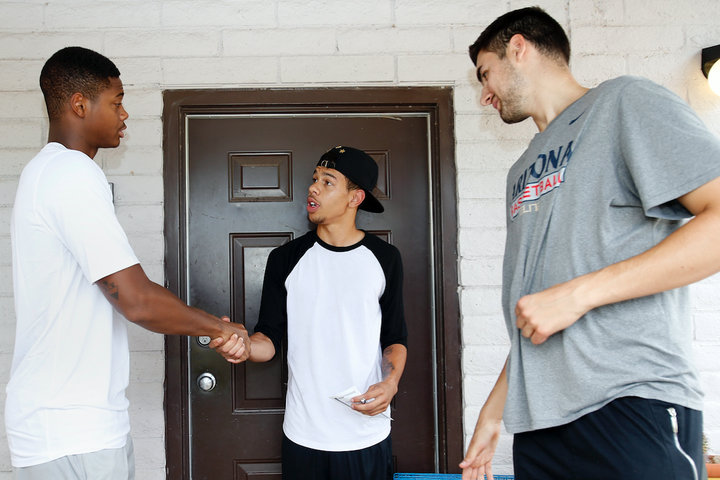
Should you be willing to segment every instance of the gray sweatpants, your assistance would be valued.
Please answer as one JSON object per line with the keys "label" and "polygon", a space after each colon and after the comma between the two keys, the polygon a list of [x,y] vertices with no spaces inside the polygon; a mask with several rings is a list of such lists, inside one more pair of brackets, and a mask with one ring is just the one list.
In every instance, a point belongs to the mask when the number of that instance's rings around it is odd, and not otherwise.
{"label": "gray sweatpants", "polygon": [[28,467],[14,468],[14,480],[135,480],[135,468],[132,438],[128,435],[125,447],[116,449],[108,449],[90,453],[65,456],[52,461]]}

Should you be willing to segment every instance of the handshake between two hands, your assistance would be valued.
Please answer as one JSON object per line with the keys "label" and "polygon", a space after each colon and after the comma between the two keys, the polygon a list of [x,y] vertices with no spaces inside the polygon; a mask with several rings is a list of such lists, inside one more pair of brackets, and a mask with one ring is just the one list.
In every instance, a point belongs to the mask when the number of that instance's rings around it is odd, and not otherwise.
{"label": "handshake between two hands", "polygon": [[251,342],[247,331],[243,325],[232,323],[227,316],[222,316],[221,320],[228,323],[227,327],[233,331],[233,332],[226,341],[223,337],[214,338],[208,346],[215,349],[219,353],[230,363],[240,363],[245,361],[249,358],[251,351]]}

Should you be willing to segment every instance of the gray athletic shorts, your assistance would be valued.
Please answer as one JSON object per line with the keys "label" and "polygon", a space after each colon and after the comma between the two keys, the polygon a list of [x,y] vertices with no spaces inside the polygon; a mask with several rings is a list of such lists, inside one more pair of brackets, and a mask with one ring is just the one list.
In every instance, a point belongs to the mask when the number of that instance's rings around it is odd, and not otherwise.
{"label": "gray athletic shorts", "polygon": [[116,449],[108,449],[90,453],[65,456],[52,461],[28,467],[14,468],[14,480],[135,480],[135,466],[132,440],[129,434],[125,447]]}

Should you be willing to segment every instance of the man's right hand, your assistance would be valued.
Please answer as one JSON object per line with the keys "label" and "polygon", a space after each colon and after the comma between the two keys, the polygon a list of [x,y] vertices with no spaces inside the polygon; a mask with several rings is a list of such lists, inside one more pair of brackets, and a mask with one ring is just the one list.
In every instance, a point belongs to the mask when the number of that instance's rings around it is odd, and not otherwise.
{"label": "man's right hand", "polygon": [[458,465],[463,469],[462,476],[462,480],[483,480],[483,475],[487,475],[488,480],[493,480],[491,464],[499,439],[501,431],[501,422],[496,422],[490,421],[484,423],[478,422],[464,460]]}
{"label": "man's right hand", "polygon": [[228,317],[224,316],[220,319],[227,323],[227,327],[234,331],[226,342],[221,336],[215,339],[209,344],[209,348],[213,348],[225,358],[228,362],[237,364],[247,360],[251,352],[251,343],[247,331],[243,325],[230,322]]}

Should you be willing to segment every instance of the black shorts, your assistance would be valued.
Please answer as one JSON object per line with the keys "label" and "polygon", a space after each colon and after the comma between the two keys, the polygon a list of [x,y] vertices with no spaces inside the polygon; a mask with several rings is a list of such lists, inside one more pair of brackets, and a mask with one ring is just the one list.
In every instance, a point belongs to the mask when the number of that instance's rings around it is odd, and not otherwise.
{"label": "black shorts", "polygon": [[[513,456],[515,480],[690,480],[706,478],[702,449],[702,412],[656,400],[651,400],[634,397],[623,397],[615,400],[599,410],[586,415],[571,423],[556,427],[514,435]],[[670,409],[675,411],[677,423],[677,435],[674,429],[674,422]]]}
{"label": "black shorts", "polygon": [[390,435],[380,443],[363,449],[351,451],[333,452],[316,450],[304,447],[293,442],[283,435],[282,452],[282,480],[393,480],[392,444]]}

